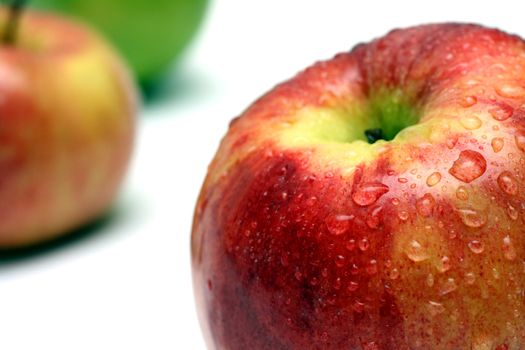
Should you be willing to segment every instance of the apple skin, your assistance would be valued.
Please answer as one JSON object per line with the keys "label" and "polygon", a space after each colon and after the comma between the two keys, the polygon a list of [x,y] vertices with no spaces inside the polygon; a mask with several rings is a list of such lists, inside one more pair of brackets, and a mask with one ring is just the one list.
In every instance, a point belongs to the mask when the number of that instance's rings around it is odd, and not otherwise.
{"label": "apple skin", "polygon": [[[96,218],[108,209],[122,181],[131,155],[138,104],[137,89],[127,69],[112,48],[102,39],[87,28],[52,15],[26,11],[21,18],[16,46],[0,45],[0,248],[10,248],[31,245],[57,237]],[[0,27],[3,28],[6,20],[6,11],[0,10]]]}
{"label": "apple skin", "polygon": [[[525,159],[525,44],[519,37],[475,25],[459,24],[434,24],[393,31],[387,35],[311,67],[266,94],[233,121],[211,165],[196,206],[191,243],[194,289],[200,321],[209,349],[521,349],[525,347],[524,193]],[[381,140],[369,145],[362,133],[373,126],[390,130],[389,141]]]}
{"label": "apple skin", "polygon": [[42,8],[57,10],[87,22],[100,30],[114,43],[128,61],[140,82],[144,86],[148,86],[158,80],[188,44],[198,28],[203,18],[208,0],[158,0],[154,1],[144,0],[114,0],[110,1],[98,0],[85,1],[81,0],[35,0],[31,3]]}

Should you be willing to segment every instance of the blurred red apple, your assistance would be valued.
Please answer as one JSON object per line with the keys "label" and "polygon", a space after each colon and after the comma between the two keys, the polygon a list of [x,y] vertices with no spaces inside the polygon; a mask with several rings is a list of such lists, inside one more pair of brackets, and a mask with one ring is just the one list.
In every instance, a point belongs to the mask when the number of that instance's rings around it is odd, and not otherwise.
{"label": "blurred red apple", "polygon": [[0,246],[5,248],[33,244],[59,236],[99,216],[110,206],[124,175],[131,153],[137,104],[137,92],[128,72],[112,48],[87,28],[51,15],[29,12],[23,14],[18,25],[16,37],[12,43],[8,43],[4,32],[9,15],[3,7],[0,11],[0,34],[4,40],[0,45]]}
{"label": "blurred red apple", "polygon": [[474,25],[438,24],[393,31],[388,35],[313,66],[266,94],[233,122],[212,163],[196,207],[192,239],[194,288],[201,322],[209,349],[521,349],[525,348],[525,188],[525,42],[519,37]]}

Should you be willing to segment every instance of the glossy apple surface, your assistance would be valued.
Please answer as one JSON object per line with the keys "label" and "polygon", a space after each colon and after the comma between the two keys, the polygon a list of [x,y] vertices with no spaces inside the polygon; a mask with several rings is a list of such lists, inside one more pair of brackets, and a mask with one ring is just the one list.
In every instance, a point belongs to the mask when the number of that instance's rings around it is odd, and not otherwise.
{"label": "glossy apple surface", "polygon": [[[22,15],[15,45],[0,44],[0,248],[12,247],[33,244],[56,237],[89,221],[102,214],[110,205],[122,180],[131,154],[137,105],[137,91],[128,72],[115,52],[99,37],[84,27],[51,15],[27,12]],[[0,10],[0,29],[5,27],[6,11]]]}
{"label": "glossy apple surface", "polygon": [[161,76],[183,50],[197,30],[206,9],[207,0],[114,0],[109,1],[101,0],[35,0],[30,2],[36,6],[61,11],[87,22],[100,30],[114,43],[131,65],[141,83],[150,84]]}
{"label": "glossy apple surface", "polygon": [[212,163],[196,208],[192,238],[193,279],[200,320],[209,349],[498,349],[523,349],[525,345],[525,212],[525,43],[519,37],[475,25],[437,24],[392,31],[388,35],[316,64],[266,94],[233,121]]}

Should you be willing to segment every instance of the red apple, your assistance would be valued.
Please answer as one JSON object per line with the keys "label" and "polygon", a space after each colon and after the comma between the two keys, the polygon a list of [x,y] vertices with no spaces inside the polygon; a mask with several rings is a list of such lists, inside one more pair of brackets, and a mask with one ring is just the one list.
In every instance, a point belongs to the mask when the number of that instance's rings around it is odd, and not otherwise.
{"label": "red apple", "polygon": [[200,319],[209,349],[525,349],[525,115],[525,42],[519,37],[475,25],[437,24],[392,31],[386,36],[315,65],[269,92],[234,120],[211,165],[196,208],[192,238],[193,279]]}
{"label": "red apple", "polygon": [[32,244],[56,237],[89,221],[102,214],[112,202],[126,169],[131,153],[137,104],[137,91],[120,59],[104,40],[87,28],[51,15],[32,12],[24,13],[20,20],[15,41],[11,43],[6,42],[4,30],[9,13],[5,8],[0,10],[0,37],[5,38],[0,44],[0,248],[12,247]]}

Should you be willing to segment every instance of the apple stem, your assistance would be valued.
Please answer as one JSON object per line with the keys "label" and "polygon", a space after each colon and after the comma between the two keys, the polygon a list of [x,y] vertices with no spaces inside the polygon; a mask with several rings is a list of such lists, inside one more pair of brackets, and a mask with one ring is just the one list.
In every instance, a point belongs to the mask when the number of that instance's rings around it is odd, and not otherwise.
{"label": "apple stem", "polygon": [[12,0],[9,6],[9,11],[7,23],[3,34],[2,41],[5,45],[14,45],[16,41],[19,19],[27,1],[28,0]]}
{"label": "apple stem", "polygon": [[364,131],[364,133],[366,137],[369,144],[372,144],[379,140],[384,139],[384,137],[382,129],[378,128],[374,129],[368,129]]}

